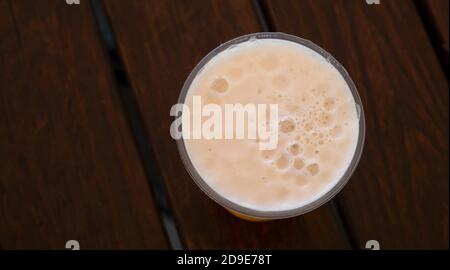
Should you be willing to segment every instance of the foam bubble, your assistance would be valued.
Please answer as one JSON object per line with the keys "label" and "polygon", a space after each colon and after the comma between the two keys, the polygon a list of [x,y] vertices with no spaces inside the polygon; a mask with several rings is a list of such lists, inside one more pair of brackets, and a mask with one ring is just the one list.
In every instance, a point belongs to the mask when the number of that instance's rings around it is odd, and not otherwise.
{"label": "foam bubble", "polygon": [[289,151],[292,155],[297,155],[301,153],[302,151],[302,150],[299,144],[297,143],[295,143],[291,145],[290,144]]}
{"label": "foam bubble", "polygon": [[241,68],[237,67],[233,67],[229,68],[227,73],[230,78],[235,81],[239,81],[242,77],[243,76],[242,73],[243,73]]}
{"label": "foam bubble", "polygon": [[303,169],[305,165],[304,161],[300,158],[296,158],[294,161],[293,166],[295,169],[299,170]]}
{"label": "foam bubble", "polygon": [[327,111],[331,111],[335,109],[336,107],[336,103],[334,99],[332,98],[326,98],[323,102],[323,108],[327,110]]}
{"label": "foam bubble", "polygon": [[294,131],[296,127],[295,123],[296,122],[291,119],[287,119],[280,121],[279,128],[280,126],[280,131],[284,133],[289,133]]}
{"label": "foam bubble", "polygon": [[217,78],[211,83],[210,88],[217,92],[222,93],[226,92],[228,90],[229,86],[228,82],[226,79],[222,78]]}
{"label": "foam bubble", "polygon": [[328,113],[321,113],[318,118],[317,120],[318,120],[319,125],[323,127],[327,127],[331,126],[334,122],[334,118],[332,114]]}
{"label": "foam bubble", "polygon": [[311,122],[307,122],[304,126],[304,130],[308,132],[312,131],[314,128],[314,124]]}
{"label": "foam bubble", "polygon": [[334,138],[335,138],[339,137],[342,133],[342,127],[338,125],[334,126],[330,131],[330,135]]}
{"label": "foam bubble", "polygon": [[320,170],[319,169],[319,164],[317,163],[313,163],[308,165],[307,164],[307,169],[309,173],[313,176],[317,175],[318,174]]}
{"label": "foam bubble", "polygon": [[277,159],[275,164],[278,169],[282,170],[286,169],[289,165],[290,160],[288,156],[285,154],[283,154]]}

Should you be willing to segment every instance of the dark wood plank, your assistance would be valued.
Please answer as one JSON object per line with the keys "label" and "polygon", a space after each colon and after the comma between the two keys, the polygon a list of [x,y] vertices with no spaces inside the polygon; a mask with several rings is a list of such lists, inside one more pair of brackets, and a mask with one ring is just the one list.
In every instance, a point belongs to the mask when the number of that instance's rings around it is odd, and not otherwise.
{"label": "dark wood plank", "polygon": [[381,5],[366,5],[364,1],[335,0],[331,5],[329,1],[287,1],[266,1],[272,21],[277,31],[287,32],[312,40],[333,54],[348,70],[359,90],[366,114],[367,132],[365,148],[361,162],[353,178],[337,198],[357,245],[362,249],[367,240],[376,238],[384,249],[448,249],[449,244],[448,231],[449,196],[448,175],[448,85],[415,9],[412,1],[381,1]]}
{"label": "dark wood plank", "polygon": [[67,239],[79,240],[82,249],[118,249],[167,248],[167,243],[157,215],[138,155],[127,127],[109,68],[98,37],[90,6],[84,1],[78,6],[70,6],[59,0],[36,1],[20,0],[0,0],[0,121],[0,244],[2,249],[64,249]]}
{"label": "dark wood plank", "polygon": [[447,56],[448,58],[449,46],[449,0],[420,0],[424,2],[432,17],[436,27],[439,33],[443,49],[447,52]]}
{"label": "dark wood plank", "polygon": [[183,83],[191,70],[204,55],[221,43],[240,35],[261,30],[250,1],[138,1],[126,2],[119,0],[104,1],[115,32],[123,59],[127,69],[149,132],[149,139],[154,147],[156,159],[167,187],[181,235],[188,249],[225,248],[244,249],[267,248],[281,249],[292,248],[305,249],[328,248],[346,248],[346,243],[337,224],[330,206],[326,205],[315,211],[304,216],[286,220],[263,223],[252,223],[241,220],[231,215],[201,192],[191,179],[183,166],[177,150],[175,141],[170,137],[169,130],[172,119],[169,115],[170,107],[176,103]]}

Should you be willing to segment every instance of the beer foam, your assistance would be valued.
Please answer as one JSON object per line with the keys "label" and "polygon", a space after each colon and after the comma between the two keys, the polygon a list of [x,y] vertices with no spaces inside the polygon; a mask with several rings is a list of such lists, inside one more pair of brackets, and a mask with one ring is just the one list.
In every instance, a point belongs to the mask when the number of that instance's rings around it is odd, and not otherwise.
{"label": "beer foam", "polygon": [[349,87],[339,71],[322,56],[309,48],[293,42],[275,39],[259,39],[245,42],[224,51],[212,58],[199,72],[189,87],[185,102],[191,109],[193,96],[200,96],[205,100],[217,104],[222,107],[226,104],[279,104],[279,140],[275,150],[259,150],[257,142],[249,139],[215,140],[184,140],[189,158],[199,174],[210,187],[227,199],[242,206],[261,211],[277,211],[295,209],[316,200],[336,185],[348,168],[355,152],[359,134],[359,118],[354,99]]}

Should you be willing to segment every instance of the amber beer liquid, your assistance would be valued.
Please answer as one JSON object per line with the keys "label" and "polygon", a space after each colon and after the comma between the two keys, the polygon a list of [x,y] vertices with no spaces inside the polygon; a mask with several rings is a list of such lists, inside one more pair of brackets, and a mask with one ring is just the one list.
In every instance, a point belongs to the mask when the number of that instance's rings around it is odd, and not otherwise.
{"label": "amber beer liquid", "polygon": [[353,83],[344,69],[327,53],[309,41],[281,33],[258,33],[238,38],[222,45],[204,58],[191,74],[185,84],[179,101],[192,108],[193,96],[201,96],[203,103],[213,103],[223,107],[227,104],[278,104],[278,143],[273,150],[261,150],[258,146],[258,139],[245,139],[217,140],[205,139],[189,140],[183,139],[178,141],[179,150],[186,167],[195,181],[205,193],[232,213],[242,218],[257,221],[290,217],[308,212],[329,200],[344,186],[358,163],[364,139],[364,119],[360,99]]}

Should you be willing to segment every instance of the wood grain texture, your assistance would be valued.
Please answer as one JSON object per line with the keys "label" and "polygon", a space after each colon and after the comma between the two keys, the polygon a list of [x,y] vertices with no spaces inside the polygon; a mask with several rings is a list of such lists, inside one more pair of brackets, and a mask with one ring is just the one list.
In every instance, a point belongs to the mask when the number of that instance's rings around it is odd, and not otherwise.
{"label": "wood grain texture", "polygon": [[436,27],[438,30],[440,37],[440,41],[444,50],[447,52],[447,56],[448,58],[449,46],[449,0],[419,0],[424,2],[430,12]]}
{"label": "wood grain texture", "polygon": [[79,240],[82,249],[119,249],[166,248],[167,245],[138,156],[126,123],[107,62],[99,41],[90,7],[86,2],[78,6],[68,6],[64,1],[54,0],[39,1],[17,0],[0,0],[0,121],[0,245],[1,249],[64,249],[67,239]]}
{"label": "wood grain texture", "polygon": [[173,119],[169,116],[170,107],[176,103],[184,81],[192,69],[204,55],[221,43],[240,35],[261,30],[250,1],[156,1],[133,1],[110,0],[104,1],[114,30],[121,54],[127,70],[149,133],[149,139],[154,147],[154,153],[169,193],[178,226],[186,248],[191,249],[225,249],[229,248],[238,249],[302,249],[347,248],[330,206],[326,205],[315,211],[304,216],[286,220],[263,223],[252,223],[241,220],[231,215],[201,192],[193,182],[183,166],[177,150],[175,141],[170,137],[169,128]]}
{"label": "wood grain texture", "polygon": [[439,65],[412,1],[381,1],[381,5],[366,5],[364,1],[333,0],[331,5],[329,1],[277,1],[265,2],[276,30],[293,34],[311,40],[330,52],[346,67],[357,86],[363,102],[366,115],[367,133],[364,153],[358,169],[346,187],[337,198],[356,243],[362,249],[366,240],[375,239],[379,241],[382,249],[449,249],[448,230],[449,197],[448,172],[448,83]]}

